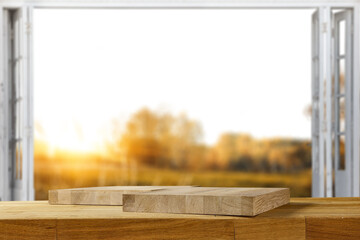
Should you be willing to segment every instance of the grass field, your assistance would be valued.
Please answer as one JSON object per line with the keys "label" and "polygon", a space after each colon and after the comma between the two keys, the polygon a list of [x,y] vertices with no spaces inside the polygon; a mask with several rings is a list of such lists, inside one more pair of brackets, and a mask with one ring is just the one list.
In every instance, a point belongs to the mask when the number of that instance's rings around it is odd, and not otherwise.
{"label": "grass field", "polygon": [[167,169],[145,168],[139,168],[135,166],[126,168],[113,164],[99,164],[95,163],[83,164],[49,163],[35,164],[35,182],[36,200],[42,200],[47,199],[47,191],[51,189],[81,187],[106,186],[117,185],[192,185],[222,187],[290,187],[292,197],[307,197],[311,195],[311,170],[307,170],[294,174],[281,174],[221,171],[179,171]]}

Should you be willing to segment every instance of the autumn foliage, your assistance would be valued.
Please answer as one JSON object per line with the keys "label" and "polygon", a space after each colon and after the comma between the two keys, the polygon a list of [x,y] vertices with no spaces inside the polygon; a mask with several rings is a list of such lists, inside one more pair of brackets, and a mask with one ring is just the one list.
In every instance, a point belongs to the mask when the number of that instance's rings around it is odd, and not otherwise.
{"label": "autumn foliage", "polygon": [[278,138],[268,139],[256,139],[247,134],[235,133],[225,133],[220,136],[217,142],[214,146],[205,145],[202,141],[203,131],[200,123],[189,118],[184,113],[178,116],[174,116],[168,113],[160,113],[144,108],[134,114],[129,120],[123,134],[119,136],[115,142],[110,144],[109,148],[114,155],[123,161],[127,161],[136,162],[137,164],[162,168],[185,169],[239,170],[246,171],[281,172],[291,171],[292,172],[305,169],[311,167],[311,148],[309,140],[302,140]]}
{"label": "autumn foliage", "polygon": [[256,139],[247,134],[237,133],[222,133],[214,145],[206,145],[203,141],[203,131],[200,123],[184,114],[176,115],[168,113],[154,111],[144,108],[132,115],[123,127],[114,123],[112,140],[107,143],[106,152],[74,152],[70,150],[51,148],[48,142],[35,138],[34,156],[35,160],[35,181],[36,199],[47,199],[47,193],[49,189],[114,185],[190,185],[236,187],[291,187],[292,196],[309,196],[311,185],[311,148],[309,140],[302,140],[278,138],[266,139]]}

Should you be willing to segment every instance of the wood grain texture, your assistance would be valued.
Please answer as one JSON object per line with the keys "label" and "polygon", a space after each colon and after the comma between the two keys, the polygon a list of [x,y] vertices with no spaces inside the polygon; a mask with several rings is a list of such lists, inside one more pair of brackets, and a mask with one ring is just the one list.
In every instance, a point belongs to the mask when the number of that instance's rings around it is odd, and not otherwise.
{"label": "wood grain texture", "polygon": [[138,193],[127,193],[123,195],[124,212],[141,212],[164,213],[204,214],[226,215],[249,216],[254,216],[288,203],[290,199],[290,194],[289,189],[285,188],[218,188],[196,187],[198,188],[176,189],[166,189],[158,191]]}
{"label": "wood grain texture", "polygon": [[73,240],[88,239],[115,239],[144,240],[166,239],[179,240],[189,239],[200,240],[216,239],[233,240],[234,238],[234,226],[232,220],[186,219],[115,219],[117,220],[101,219],[96,220],[84,220],[79,225],[79,221],[73,220],[62,220],[58,221],[57,236],[57,240],[69,239]]}
{"label": "wood grain texture", "polygon": [[331,198],[327,199],[307,198],[291,199],[290,203],[279,207],[254,217],[217,216],[213,215],[177,214],[155,213],[145,213],[123,212],[121,206],[57,205],[49,205],[47,201],[25,202],[0,202],[0,239],[84,239],[88,240],[97,239],[211,239],[312,239],[360,239],[359,233],[360,213],[360,198]]}
{"label": "wood grain texture", "polygon": [[56,220],[0,220],[0,240],[17,240],[21,239],[36,240],[40,240],[38,239],[45,240],[56,239]]}
{"label": "wood grain texture", "polygon": [[127,186],[110,186],[108,187],[102,187],[80,188],[67,189],[49,190],[49,203],[55,205],[59,204],[84,205],[114,205],[114,206],[123,204],[122,197],[124,193],[144,192],[155,191],[168,188],[188,188],[192,186]]}
{"label": "wood grain texture", "polygon": [[271,240],[275,239],[278,240],[305,240],[305,218],[260,218],[254,217],[256,218],[239,219],[235,221],[236,240],[250,240],[254,239]]}
{"label": "wood grain texture", "polygon": [[360,240],[360,217],[351,217],[345,216],[340,218],[338,217],[328,217],[324,218],[314,217],[310,217],[306,218],[306,239],[315,240],[339,240],[337,239],[346,240]]}

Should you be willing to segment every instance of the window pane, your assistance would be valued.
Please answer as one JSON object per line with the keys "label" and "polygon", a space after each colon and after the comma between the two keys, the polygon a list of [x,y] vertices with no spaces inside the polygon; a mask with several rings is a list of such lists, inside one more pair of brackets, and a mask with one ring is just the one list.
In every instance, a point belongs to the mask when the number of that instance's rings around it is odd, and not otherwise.
{"label": "window pane", "polygon": [[19,147],[17,143],[16,142],[15,149],[15,178],[18,179],[19,179],[19,166],[20,168],[19,164],[20,166],[19,161]]}
{"label": "window pane", "polygon": [[313,38],[315,45],[314,43],[313,50],[313,56],[317,56],[318,58],[319,52],[319,48],[318,44],[319,40],[318,37],[319,39],[318,31],[319,33],[319,25],[318,21],[314,21],[314,27]]}
{"label": "window pane", "polygon": [[345,137],[344,135],[340,135],[339,137],[338,135],[339,141],[339,162],[338,169],[341,170],[345,170]]}
{"label": "window pane", "polygon": [[346,39],[345,35],[346,31],[346,27],[345,20],[343,20],[339,22],[339,54],[341,55],[345,54]]}
{"label": "window pane", "polygon": [[19,179],[22,179],[22,172],[23,168],[22,170],[23,160],[23,152],[22,145],[22,141],[19,141],[18,144],[19,153],[18,151],[19,157],[19,174],[18,172]]}
{"label": "window pane", "polygon": [[319,94],[318,90],[319,92],[319,80],[318,82],[319,78],[319,61],[317,58],[314,65],[315,70],[314,68],[315,85],[316,92],[317,96]]}
{"label": "window pane", "polygon": [[340,94],[344,94],[345,92],[345,79],[346,73],[345,73],[346,71],[345,66],[346,68],[345,59],[341,59],[339,62],[339,92]]}
{"label": "window pane", "polygon": [[335,148],[336,142],[336,136],[332,135],[331,144],[332,145],[331,158],[332,161],[335,162],[336,154],[336,146]]}
{"label": "window pane", "polygon": [[17,141],[15,145],[15,165],[14,169],[15,173],[15,178],[18,179],[22,179],[22,168],[23,156],[22,147],[22,143],[21,141]]}
{"label": "window pane", "polygon": [[312,104],[313,110],[313,116],[315,120],[314,121],[314,126],[316,133],[319,131],[319,104],[318,100],[313,100],[313,106]]}
{"label": "window pane", "polygon": [[341,97],[339,100],[339,130],[340,132],[344,132],[345,130],[345,112],[346,110],[345,97]]}

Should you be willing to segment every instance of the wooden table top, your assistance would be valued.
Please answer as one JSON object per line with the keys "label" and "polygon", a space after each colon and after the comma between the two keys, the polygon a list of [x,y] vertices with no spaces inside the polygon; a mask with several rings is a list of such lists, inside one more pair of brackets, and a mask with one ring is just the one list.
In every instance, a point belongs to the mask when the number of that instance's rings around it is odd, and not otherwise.
{"label": "wooden table top", "polygon": [[0,202],[0,239],[144,239],[360,239],[360,198],[292,198],[289,204],[259,215],[255,217],[240,217],[205,215],[146,213],[133,213],[123,212],[121,206],[97,206],[63,205],[49,205],[46,201],[24,202]]}

